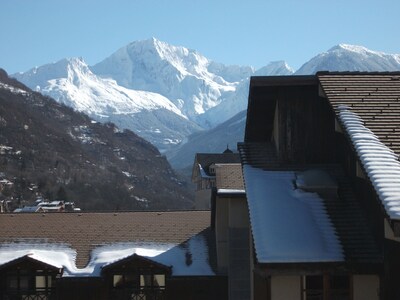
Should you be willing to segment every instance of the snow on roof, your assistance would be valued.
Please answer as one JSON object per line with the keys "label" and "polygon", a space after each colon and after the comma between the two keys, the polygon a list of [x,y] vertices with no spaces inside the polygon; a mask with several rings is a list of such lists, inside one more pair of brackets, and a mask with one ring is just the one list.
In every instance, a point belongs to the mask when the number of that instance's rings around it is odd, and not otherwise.
{"label": "snow on roof", "polygon": [[210,179],[215,178],[215,176],[211,176],[207,174],[201,165],[202,164],[198,164],[201,177],[204,178]]}
{"label": "snow on roof", "polygon": [[213,276],[215,274],[210,265],[209,260],[208,246],[205,237],[199,234],[193,237],[185,243],[175,246],[167,251],[157,256],[152,257],[153,260],[164,265],[172,266],[172,275],[177,276]]}
{"label": "snow on roof", "polygon": [[267,171],[253,167],[249,165],[244,165],[244,174],[250,214],[250,218],[257,259],[260,263],[320,262],[336,262],[344,260],[343,250],[324,206],[323,200],[315,193],[306,192],[300,189],[295,189],[294,184],[296,177],[295,173],[291,171]]}
{"label": "snow on roof", "polygon": [[20,213],[26,212],[30,213],[31,212],[36,212],[38,208],[37,206],[24,206],[23,208],[19,208],[14,210],[14,212],[22,212]]}
{"label": "snow on roof", "polygon": [[347,106],[342,105],[338,107],[339,111],[339,117],[346,131],[349,135],[351,140],[360,160],[372,183],[379,198],[384,206],[387,213],[391,219],[400,220],[400,163],[397,156],[393,151],[380,141],[378,137],[370,130],[364,126],[363,120],[356,114],[350,111]]}
{"label": "snow on roof", "polygon": [[218,189],[217,192],[219,194],[244,194],[245,192],[245,190],[241,189]]}
{"label": "snow on roof", "polygon": [[299,173],[296,174],[297,178],[296,183],[297,187],[304,189],[327,188],[337,188],[337,184],[333,178],[326,172],[321,170],[315,169],[311,169],[313,170],[307,170],[303,172]]}
{"label": "snow on roof", "polygon": [[60,268],[72,269],[74,265],[76,254],[76,252],[67,246],[63,244],[45,244],[34,242],[19,242],[17,243],[13,243],[5,244],[1,245],[0,250],[0,265],[2,265],[9,262],[22,257],[27,256],[39,261],[55,267]]}
{"label": "snow on roof", "polygon": [[215,275],[210,266],[207,243],[203,236],[199,235],[193,237],[185,243],[180,245],[164,243],[118,243],[96,247],[92,252],[90,261],[86,267],[81,269],[77,268],[75,263],[76,257],[76,251],[65,244],[44,243],[32,242],[28,241],[15,243],[3,244],[0,248],[0,265],[4,264],[27,255],[32,258],[52,266],[59,268],[63,268],[63,277],[97,277],[101,275],[101,268],[128,257],[136,254],[148,258],[164,265],[172,267],[172,275],[177,276],[210,276]]}

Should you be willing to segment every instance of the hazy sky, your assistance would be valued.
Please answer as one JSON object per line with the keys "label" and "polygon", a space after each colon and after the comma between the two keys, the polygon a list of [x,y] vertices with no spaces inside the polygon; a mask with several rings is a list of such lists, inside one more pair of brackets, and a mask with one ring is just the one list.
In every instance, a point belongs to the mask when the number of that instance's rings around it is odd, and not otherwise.
{"label": "hazy sky", "polygon": [[251,65],[258,68],[276,60],[284,60],[295,69],[314,56],[340,43],[362,45],[370,49],[390,53],[400,53],[400,0],[299,0],[295,1],[283,0],[200,0],[66,0],[0,0],[0,67],[11,73],[22,71],[67,57],[81,56],[89,64],[97,63],[121,47],[133,41],[154,37],[174,45],[195,49],[210,59],[227,64]]}

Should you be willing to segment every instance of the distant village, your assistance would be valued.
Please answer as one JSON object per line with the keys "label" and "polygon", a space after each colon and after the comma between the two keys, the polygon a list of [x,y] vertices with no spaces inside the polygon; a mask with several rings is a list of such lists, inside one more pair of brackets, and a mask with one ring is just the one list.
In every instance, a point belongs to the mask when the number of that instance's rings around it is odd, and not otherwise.
{"label": "distant village", "polygon": [[[64,200],[48,201],[43,198],[43,196],[38,194],[34,203],[18,205],[16,200],[11,197],[7,197],[3,195],[3,191],[4,192],[12,187],[14,183],[10,180],[6,178],[6,175],[2,172],[0,172],[0,213],[8,213],[12,212],[14,213],[53,212],[72,212],[81,211],[81,209],[75,206],[75,202],[67,202]],[[37,191],[37,186],[32,185],[28,188],[33,192]]]}

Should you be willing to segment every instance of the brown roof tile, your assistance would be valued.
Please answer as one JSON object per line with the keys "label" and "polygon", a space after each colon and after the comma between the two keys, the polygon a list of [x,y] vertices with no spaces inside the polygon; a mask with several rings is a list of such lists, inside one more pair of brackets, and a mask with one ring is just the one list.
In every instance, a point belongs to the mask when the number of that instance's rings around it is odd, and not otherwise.
{"label": "brown roof tile", "polygon": [[42,241],[44,243],[50,242],[67,244],[77,251],[76,267],[83,267],[88,263],[91,251],[96,245],[100,245],[123,242],[161,242],[178,244],[186,241],[210,226],[210,211],[178,211],[176,212],[138,212],[98,213],[52,213],[40,214],[36,213],[24,214],[0,214],[0,243],[7,243],[21,239]]}
{"label": "brown roof tile", "polygon": [[379,138],[386,145],[398,154],[400,154],[400,73],[396,72],[368,73],[346,73],[348,72],[336,73],[322,72],[317,74],[323,91],[336,112],[339,105],[345,105],[349,107],[351,111],[359,115],[365,121],[365,126],[372,130]]}
{"label": "brown roof tile", "polygon": [[244,189],[244,185],[242,171],[242,167],[240,163],[235,164],[216,164],[216,178],[217,188],[226,189]]}

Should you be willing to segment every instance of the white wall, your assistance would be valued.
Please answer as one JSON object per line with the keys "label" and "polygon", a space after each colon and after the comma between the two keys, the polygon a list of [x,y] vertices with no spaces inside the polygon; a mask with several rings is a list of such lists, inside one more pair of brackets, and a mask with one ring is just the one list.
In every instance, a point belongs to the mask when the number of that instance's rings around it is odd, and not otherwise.
{"label": "white wall", "polygon": [[271,300],[301,300],[301,276],[271,276]]}
{"label": "white wall", "polygon": [[353,275],[353,300],[379,300],[379,277],[375,275]]}

